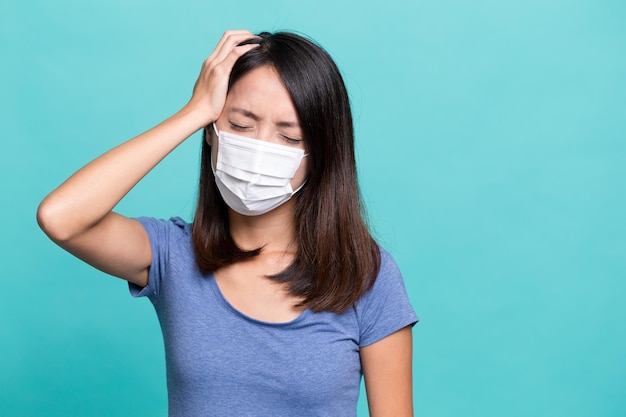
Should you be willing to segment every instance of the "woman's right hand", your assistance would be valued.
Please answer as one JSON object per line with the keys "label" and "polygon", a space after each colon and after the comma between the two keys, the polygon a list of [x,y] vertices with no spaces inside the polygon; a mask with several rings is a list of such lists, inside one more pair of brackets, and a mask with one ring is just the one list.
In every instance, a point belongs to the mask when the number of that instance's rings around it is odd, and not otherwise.
{"label": "woman's right hand", "polygon": [[199,76],[194,86],[192,97],[186,107],[203,115],[205,122],[204,126],[208,125],[219,117],[225,104],[229,77],[233,66],[238,58],[250,50],[258,46],[258,44],[249,44],[238,46],[242,42],[256,37],[251,32],[243,30],[225,32],[212,53],[203,63]]}

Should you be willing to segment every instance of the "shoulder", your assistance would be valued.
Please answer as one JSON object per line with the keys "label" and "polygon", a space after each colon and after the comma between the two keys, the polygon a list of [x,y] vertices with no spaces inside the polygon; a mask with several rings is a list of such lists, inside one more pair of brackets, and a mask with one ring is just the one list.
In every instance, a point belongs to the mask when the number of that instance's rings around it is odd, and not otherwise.
{"label": "shoulder", "polygon": [[393,256],[380,246],[381,266],[375,282],[371,289],[356,303],[355,309],[361,330],[361,346],[365,346],[375,342],[388,335],[408,325],[413,325],[418,319],[410,302],[402,274]]}
{"label": "shoulder", "polygon": [[401,280],[401,273],[399,268],[395,260],[391,254],[379,245],[380,254],[381,258],[381,265],[379,273],[377,280],[388,276],[394,277],[400,276]]}
{"label": "shoulder", "polygon": [[179,217],[172,217],[166,220],[152,217],[138,217],[137,220],[145,226],[156,227],[170,227],[176,229],[178,229],[183,232],[190,232],[191,228],[191,224],[187,222],[183,219]]}
{"label": "shoulder", "polygon": [[130,285],[131,294],[135,296],[149,296],[154,302],[158,299],[161,292],[161,284],[172,271],[187,271],[195,266],[195,261],[191,236],[191,225],[177,216],[166,220],[149,217],[140,217],[135,219],[144,227],[149,239],[151,250],[151,263],[149,269],[148,286],[141,288]]}
{"label": "shoulder", "polygon": [[382,247],[379,244],[380,256],[381,262],[379,272],[373,285],[370,291],[365,294],[361,301],[365,302],[374,297],[379,297],[385,294],[396,292],[405,292],[405,288],[404,279],[400,269],[396,261],[392,255]]}
{"label": "shoulder", "polygon": [[148,234],[151,239],[155,238],[160,239],[176,237],[180,238],[191,235],[191,224],[179,217],[173,217],[168,220],[154,218],[152,217],[140,217],[135,220],[140,222]]}
{"label": "shoulder", "polygon": [[176,256],[176,258],[187,258],[193,255],[193,245],[191,235],[191,224],[187,222],[179,217],[173,217],[167,220],[148,217],[139,217],[137,219],[145,229],[149,239],[152,251],[153,257],[163,261],[167,260],[171,261],[172,256]]}

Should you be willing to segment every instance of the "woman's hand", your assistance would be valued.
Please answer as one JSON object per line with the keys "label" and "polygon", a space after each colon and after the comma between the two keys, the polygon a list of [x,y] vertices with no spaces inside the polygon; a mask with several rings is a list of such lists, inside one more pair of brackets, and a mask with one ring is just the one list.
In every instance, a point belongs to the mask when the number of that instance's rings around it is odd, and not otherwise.
{"label": "woman's hand", "polygon": [[249,44],[238,46],[240,43],[256,37],[251,32],[243,30],[225,32],[211,55],[203,62],[200,74],[194,86],[193,95],[186,107],[195,111],[196,110],[205,117],[205,126],[216,120],[222,112],[226,98],[229,78],[233,65],[241,55],[258,46],[258,44]]}

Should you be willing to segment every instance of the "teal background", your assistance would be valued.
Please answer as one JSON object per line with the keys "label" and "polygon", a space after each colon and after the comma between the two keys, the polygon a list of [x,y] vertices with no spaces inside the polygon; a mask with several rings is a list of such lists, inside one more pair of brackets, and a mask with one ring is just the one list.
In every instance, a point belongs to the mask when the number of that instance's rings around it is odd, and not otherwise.
{"label": "teal background", "polygon": [[[226,28],[293,29],[310,35],[329,51],[343,71],[353,102],[362,189],[376,236],[394,254],[404,274],[410,297],[422,320],[414,329],[414,397],[416,416],[626,416],[626,194],[626,2],[614,0],[555,0],[327,1],[155,1],[139,0],[77,1],[3,1],[0,5],[0,139],[0,214],[2,218],[0,288],[0,416],[166,416],[166,395],[162,341],[156,317],[147,300],[132,300],[123,281],[107,277],[76,260],[47,240],[34,221],[37,204],[46,194],[87,161],[166,118],[186,102],[201,64]],[[194,204],[200,140],[197,134],[154,170],[117,208],[126,215],[181,216],[190,219]],[[360,415],[368,415],[363,397],[359,405]]]}

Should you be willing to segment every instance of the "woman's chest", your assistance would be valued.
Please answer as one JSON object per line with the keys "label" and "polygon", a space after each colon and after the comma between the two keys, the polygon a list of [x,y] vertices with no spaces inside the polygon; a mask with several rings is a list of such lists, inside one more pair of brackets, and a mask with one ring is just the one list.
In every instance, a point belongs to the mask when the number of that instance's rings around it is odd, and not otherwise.
{"label": "woman's chest", "polygon": [[212,282],[191,294],[178,292],[176,296],[163,299],[159,314],[165,342],[169,384],[200,387],[204,396],[221,395],[263,395],[275,402],[288,401],[306,403],[313,407],[324,401],[356,401],[361,377],[361,369],[358,343],[359,337],[358,324],[353,314],[314,313],[307,310],[291,322],[279,324],[262,322],[246,316],[227,302]]}

